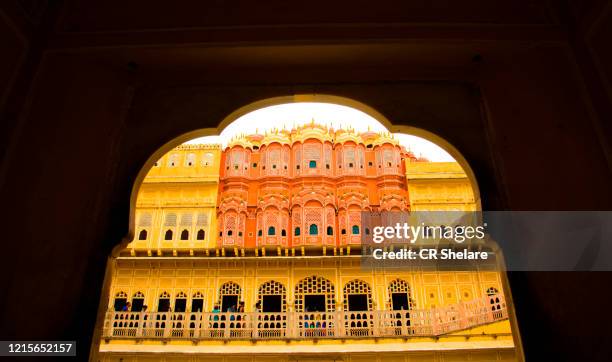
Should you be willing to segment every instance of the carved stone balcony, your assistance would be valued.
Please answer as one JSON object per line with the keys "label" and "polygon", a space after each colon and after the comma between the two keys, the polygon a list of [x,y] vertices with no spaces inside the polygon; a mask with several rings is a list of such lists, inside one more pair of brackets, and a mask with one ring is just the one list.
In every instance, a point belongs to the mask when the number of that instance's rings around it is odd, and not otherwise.
{"label": "carved stone balcony", "polygon": [[152,312],[107,312],[104,325],[103,339],[163,339],[218,340],[241,339],[251,340],[292,339],[349,338],[395,337],[437,336],[507,319],[507,311],[505,302],[502,296],[495,295],[441,308],[404,310],[350,311],[320,312],[246,313]]}

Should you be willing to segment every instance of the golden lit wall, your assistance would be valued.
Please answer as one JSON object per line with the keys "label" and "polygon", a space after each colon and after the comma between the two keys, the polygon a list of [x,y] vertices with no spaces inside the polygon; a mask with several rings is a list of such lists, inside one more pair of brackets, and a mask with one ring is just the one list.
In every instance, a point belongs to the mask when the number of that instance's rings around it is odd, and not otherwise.
{"label": "golden lit wall", "polygon": [[216,230],[216,210],[221,152],[220,145],[183,145],[166,154],[154,165],[145,178],[138,193],[135,219],[136,223],[135,240],[127,247],[134,250],[188,249],[207,248],[214,245]]}
{"label": "golden lit wall", "polygon": [[455,162],[416,162],[408,158],[405,162],[409,196],[410,200],[410,209],[413,211],[476,211],[477,207],[471,185],[470,181],[465,173],[459,164]]}
{"label": "golden lit wall", "polygon": [[493,288],[501,292],[501,282],[499,273],[490,271],[470,272],[410,271],[362,270],[360,257],[345,257],[341,260],[331,257],[317,260],[297,257],[272,261],[261,257],[236,260],[220,258],[192,261],[184,258],[170,261],[166,260],[134,259],[120,261],[113,277],[111,297],[123,292],[130,298],[138,292],[143,294],[150,311],[156,311],[159,296],[166,291],[173,300],[181,292],[186,293],[188,301],[187,306],[189,312],[191,297],[198,292],[204,295],[204,311],[211,311],[214,303],[219,300],[219,287],[226,282],[234,282],[242,288],[241,299],[245,301],[246,312],[252,312],[257,299],[257,292],[263,283],[273,280],[283,284],[287,289],[287,301],[289,310],[293,310],[294,289],[300,280],[313,275],[328,279],[335,287],[336,309],[342,309],[344,303],[342,293],[345,284],[352,280],[357,279],[364,281],[372,288],[373,310],[390,310],[388,287],[391,281],[398,278],[407,282],[411,289],[410,293],[415,302],[414,308],[425,309],[465,302],[485,296],[488,289]]}

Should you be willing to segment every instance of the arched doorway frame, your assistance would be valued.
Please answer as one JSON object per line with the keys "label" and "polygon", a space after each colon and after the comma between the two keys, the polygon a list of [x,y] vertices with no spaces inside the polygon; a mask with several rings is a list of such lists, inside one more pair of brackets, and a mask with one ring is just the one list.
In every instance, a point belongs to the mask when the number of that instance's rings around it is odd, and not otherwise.
{"label": "arched doorway frame", "polygon": [[[271,106],[294,103],[326,103],[350,107],[361,111],[375,119],[393,133],[402,133],[419,137],[427,140],[437,145],[454,158],[466,174],[472,189],[477,212],[482,210],[482,206],[479,186],[474,172],[467,160],[458,149],[445,139],[434,133],[424,129],[404,124],[395,124],[382,113],[365,103],[351,98],[327,94],[296,94],[283,96],[271,97],[246,104],[232,112],[220,121],[217,127],[203,128],[184,133],[171,139],[156,150],[146,161],[142,166],[134,181],[130,196],[128,233],[113,249],[108,261],[102,291],[96,326],[93,337],[90,356],[93,358],[97,357],[104,318],[110,295],[110,285],[112,278],[112,274],[116,267],[116,259],[120,253],[135,238],[135,216],[137,196],[144,179],[149,171],[160,158],[176,147],[186,142],[199,137],[219,135],[226,127],[242,116],[259,109]],[[506,273],[502,273],[502,286],[506,297],[514,343],[518,355],[523,356],[523,350],[512,298]],[[503,263],[503,256],[500,249],[496,247],[494,249],[501,261],[500,270],[505,270]],[[395,121],[409,123],[411,120],[397,120]]]}

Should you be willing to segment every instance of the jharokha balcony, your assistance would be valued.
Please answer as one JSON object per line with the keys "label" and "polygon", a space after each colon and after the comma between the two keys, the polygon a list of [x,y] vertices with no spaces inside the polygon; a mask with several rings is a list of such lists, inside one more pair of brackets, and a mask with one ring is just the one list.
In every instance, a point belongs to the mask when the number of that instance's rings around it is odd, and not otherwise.
{"label": "jharokha balcony", "polygon": [[238,313],[182,312],[123,312],[109,311],[105,318],[103,339],[140,339],[239,340],[347,338],[394,337],[438,336],[507,319],[506,303],[501,295],[492,295],[487,297],[440,308],[403,310],[345,311],[321,312]]}

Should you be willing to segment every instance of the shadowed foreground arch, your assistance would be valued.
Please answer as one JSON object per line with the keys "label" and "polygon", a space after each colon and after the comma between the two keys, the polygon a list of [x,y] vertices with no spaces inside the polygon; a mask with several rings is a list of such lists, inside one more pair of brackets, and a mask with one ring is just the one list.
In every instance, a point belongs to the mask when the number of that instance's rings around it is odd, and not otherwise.
{"label": "shadowed foreground arch", "polygon": [[[138,174],[131,193],[130,202],[129,232],[127,236],[122,239],[121,243],[114,248],[109,263],[109,267],[114,268],[114,260],[119,253],[132,240],[134,233],[134,221],[136,201],[141,183],[155,162],[171,150],[187,141],[200,137],[219,134],[230,124],[240,117],[250,112],[264,107],[295,102],[314,102],[335,104],[355,108],[371,116],[393,132],[405,133],[423,138],[436,144],[447,152],[460,164],[467,176],[471,186],[477,210],[481,210],[480,191],[474,173],[467,161],[457,149],[444,139],[432,133],[416,127],[392,124],[386,117],[368,105],[348,98],[328,95],[297,95],[295,96],[277,97],[251,103],[240,108],[223,119],[216,128],[206,128],[185,133],[173,139],[165,144],[150,156]],[[107,292],[109,287],[105,285],[103,290]],[[106,284],[110,283],[107,278]],[[507,283],[504,277],[504,284]]]}

